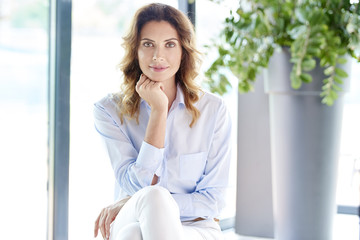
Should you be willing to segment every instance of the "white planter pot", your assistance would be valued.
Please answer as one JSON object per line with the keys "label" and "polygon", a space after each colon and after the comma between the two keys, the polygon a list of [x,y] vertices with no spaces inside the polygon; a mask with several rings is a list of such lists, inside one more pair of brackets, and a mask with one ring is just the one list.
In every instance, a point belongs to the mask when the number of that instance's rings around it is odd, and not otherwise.
{"label": "white planter pot", "polygon": [[338,164],[343,104],[343,94],[339,94],[338,100],[330,107],[321,103],[320,93],[322,82],[319,78],[323,79],[322,69],[312,70],[313,82],[309,84],[305,84],[298,90],[291,89],[290,72],[293,65],[289,62],[290,54],[285,48],[281,53],[275,53],[270,62],[265,77],[266,90],[269,94],[270,114],[271,148],[273,184],[273,195],[275,230],[275,240],[332,240],[332,233],[333,219],[336,212],[336,202],[337,168]]}

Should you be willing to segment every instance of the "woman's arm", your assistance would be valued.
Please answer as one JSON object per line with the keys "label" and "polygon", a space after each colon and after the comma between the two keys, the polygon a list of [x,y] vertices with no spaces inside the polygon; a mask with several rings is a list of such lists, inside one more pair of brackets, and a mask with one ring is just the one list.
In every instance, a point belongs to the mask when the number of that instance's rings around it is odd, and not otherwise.
{"label": "woman's arm", "polygon": [[[160,149],[164,147],[166,124],[167,113],[168,103],[168,99],[162,89],[162,84],[158,82],[154,82],[149,79],[144,75],[142,75],[138,83],[137,82],[136,90],[141,97],[151,106],[151,111],[144,139],[146,143],[152,146]],[[117,215],[126,202],[131,198],[127,197],[103,209],[99,215],[95,222],[94,234],[95,238],[98,234],[98,230],[100,229],[102,236],[107,239],[109,238],[110,230],[110,225],[115,219]],[[152,179],[151,184],[152,185],[156,184],[158,180],[158,176],[154,174]],[[150,157],[147,161],[151,161]]]}
{"label": "woman's arm", "polygon": [[[116,102],[110,98],[106,98],[95,104],[94,109],[94,119],[96,129],[101,136],[105,144],[114,173],[117,182],[123,191],[128,195],[132,195],[143,187],[148,186],[152,183],[153,177],[156,172],[160,167],[163,160],[164,149],[157,148],[149,144],[144,141],[144,134],[142,130],[143,126],[138,126],[134,121],[133,126],[126,126],[121,125],[116,108]],[[134,135],[128,135],[129,128],[134,129],[139,131],[132,134]]]}
{"label": "woman's arm", "polygon": [[[143,74],[142,74],[136,86],[136,90],[139,95],[150,105],[151,109],[150,117],[148,123],[146,130],[144,141],[153,146],[159,148],[164,148],[165,137],[166,127],[166,122],[168,110],[168,99],[166,95],[163,90],[163,83],[159,82],[152,81]],[[154,174],[154,176],[151,185],[157,184],[158,180],[158,176]]]}
{"label": "woman's arm", "polygon": [[164,146],[165,138],[166,122],[168,110],[168,99],[166,95],[163,90],[163,83],[153,81],[148,78],[142,74],[136,86],[136,90],[139,95],[143,99],[150,105],[151,111],[149,121],[146,130],[145,138],[144,140],[148,143],[158,148],[163,148]]}
{"label": "woman's arm", "polygon": [[[140,189],[151,184],[156,184],[158,179],[154,175],[161,165],[163,158],[167,112],[168,100],[162,89],[162,84],[154,82],[143,76],[142,76],[137,85],[136,89],[141,97],[151,106],[151,110],[146,129],[145,135],[138,136],[140,131],[136,133],[138,126],[126,127],[121,126],[115,106],[114,100],[104,100],[96,104],[94,110],[95,125],[97,130],[103,137],[117,181],[121,187],[128,195],[132,195]],[[135,146],[140,140],[134,141],[134,137],[141,137],[143,141],[141,146]],[[132,131],[133,136],[129,136],[127,131]]]}

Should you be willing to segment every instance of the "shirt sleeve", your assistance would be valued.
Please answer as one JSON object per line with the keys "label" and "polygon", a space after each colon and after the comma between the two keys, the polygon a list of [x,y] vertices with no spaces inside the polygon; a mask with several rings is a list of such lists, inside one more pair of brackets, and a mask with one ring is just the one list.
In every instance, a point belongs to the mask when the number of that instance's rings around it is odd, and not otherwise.
{"label": "shirt sleeve", "polygon": [[155,173],[160,167],[163,160],[164,149],[159,149],[143,141],[139,151],[135,148],[130,139],[115,119],[115,117],[110,114],[116,114],[108,106],[97,103],[94,106],[94,117],[95,127],[104,140],[116,179],[121,188],[129,195],[132,195],[143,187],[151,185],[151,182]]}
{"label": "shirt sleeve", "polygon": [[203,176],[198,183],[194,192],[189,194],[177,193],[172,194],[180,209],[180,214],[184,220],[191,219],[198,217],[211,218],[217,217],[225,205],[224,195],[228,184],[229,169],[231,156],[231,120],[230,115],[224,103],[223,103],[218,112],[211,144],[205,169]]}

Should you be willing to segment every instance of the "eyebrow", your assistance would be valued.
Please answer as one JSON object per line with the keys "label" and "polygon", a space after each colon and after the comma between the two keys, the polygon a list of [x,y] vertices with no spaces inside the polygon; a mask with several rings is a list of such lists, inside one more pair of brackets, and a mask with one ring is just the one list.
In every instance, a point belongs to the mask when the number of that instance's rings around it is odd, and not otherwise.
{"label": "eyebrow", "polygon": [[[166,39],[164,42],[172,41],[175,40],[179,42],[180,41],[176,38],[169,38],[171,39]],[[155,42],[155,41],[148,38],[144,38],[140,40],[143,41],[148,41]]]}

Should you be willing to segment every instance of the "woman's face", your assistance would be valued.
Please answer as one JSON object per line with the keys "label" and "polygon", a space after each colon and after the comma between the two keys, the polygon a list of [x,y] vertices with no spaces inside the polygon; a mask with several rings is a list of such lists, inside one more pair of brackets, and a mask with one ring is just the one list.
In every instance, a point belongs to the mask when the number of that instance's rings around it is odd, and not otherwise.
{"label": "woman's face", "polygon": [[180,66],[182,53],[182,49],[177,31],[172,25],[165,21],[150,21],[144,25],[140,33],[140,42],[138,48],[138,59],[141,70],[147,77],[154,81],[175,81],[175,75]]}

